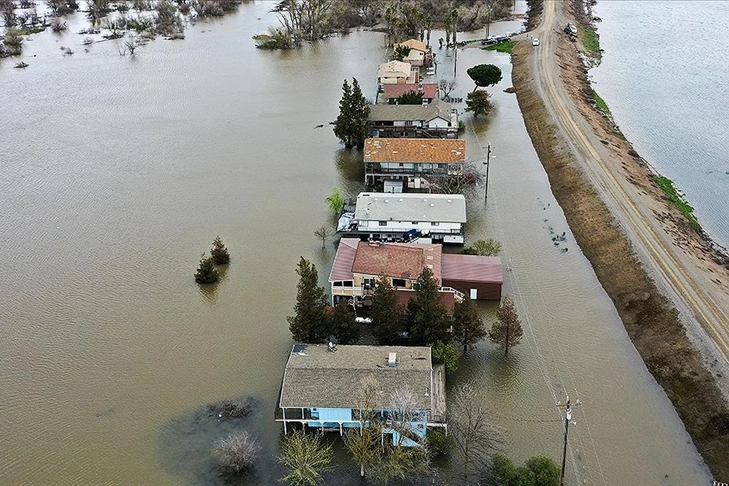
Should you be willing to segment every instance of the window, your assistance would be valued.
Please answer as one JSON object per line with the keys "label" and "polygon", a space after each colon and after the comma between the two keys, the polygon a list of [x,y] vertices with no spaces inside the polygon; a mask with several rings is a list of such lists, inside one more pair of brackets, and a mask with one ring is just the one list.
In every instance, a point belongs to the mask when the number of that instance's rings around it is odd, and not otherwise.
{"label": "window", "polygon": [[379,226],[387,226],[387,221],[379,221]]}
{"label": "window", "polygon": [[344,281],[343,284],[344,287],[353,287],[353,281]]}
{"label": "window", "polygon": [[413,225],[417,225],[420,223],[417,221],[412,221],[411,224]]}
{"label": "window", "polygon": [[392,281],[393,286],[396,287],[405,287],[406,285],[406,280],[404,279],[397,279],[393,278]]}
{"label": "window", "polygon": [[435,221],[437,222],[431,222],[431,226],[439,226],[439,222]]}
{"label": "window", "polygon": [[374,289],[375,285],[375,279],[373,278],[364,278],[363,281],[363,287],[367,290]]}

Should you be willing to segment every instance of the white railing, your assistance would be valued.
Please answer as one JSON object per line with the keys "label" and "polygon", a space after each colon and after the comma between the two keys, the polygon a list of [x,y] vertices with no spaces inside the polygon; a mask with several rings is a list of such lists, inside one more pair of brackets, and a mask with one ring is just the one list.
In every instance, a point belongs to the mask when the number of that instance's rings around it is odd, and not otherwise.
{"label": "white railing", "polygon": [[451,287],[440,287],[439,291],[440,290],[446,292],[453,292],[457,297],[461,299],[465,299],[465,294]]}

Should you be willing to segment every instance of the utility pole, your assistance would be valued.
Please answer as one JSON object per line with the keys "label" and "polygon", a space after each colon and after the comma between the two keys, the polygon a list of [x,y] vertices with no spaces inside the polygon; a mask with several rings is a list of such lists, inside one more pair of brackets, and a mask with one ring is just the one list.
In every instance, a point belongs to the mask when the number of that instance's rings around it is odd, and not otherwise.
{"label": "utility pole", "polygon": [[487,148],[487,155],[486,160],[484,163],[485,167],[486,165],[485,186],[485,196],[484,200],[485,204],[487,202],[488,192],[489,172],[490,164],[491,149],[491,145],[489,141]]}
{"label": "utility pole", "polygon": [[[572,404],[569,396],[567,396],[566,403],[562,405],[558,403],[557,406],[560,407],[564,407],[566,412],[565,419],[565,424],[564,439],[562,460],[561,465],[560,486],[564,486],[564,480],[566,461],[566,455],[567,451],[568,439],[569,424],[571,420],[572,416]],[[579,405],[581,401],[577,400],[573,405]]]}

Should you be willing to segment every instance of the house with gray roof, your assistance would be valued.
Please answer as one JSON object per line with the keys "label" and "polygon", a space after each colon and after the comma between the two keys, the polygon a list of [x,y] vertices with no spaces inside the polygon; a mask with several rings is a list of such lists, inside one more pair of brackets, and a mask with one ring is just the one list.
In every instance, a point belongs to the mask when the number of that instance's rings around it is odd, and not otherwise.
{"label": "house with gray roof", "polygon": [[430,103],[422,105],[402,105],[380,104],[371,105],[367,123],[369,135],[375,137],[427,137],[456,138],[458,130],[458,112],[447,103],[436,98]]}
{"label": "house with gray roof", "polygon": [[394,242],[410,240],[416,238],[422,242],[437,242],[462,245],[464,241],[464,226],[466,222],[466,199],[462,194],[376,193],[363,192],[358,195],[352,224],[343,232],[343,236],[356,236],[364,239],[390,241]]}
{"label": "house with gray roof", "polygon": [[[366,382],[372,384],[377,390],[370,398],[369,416],[373,413],[382,423],[384,436],[395,443],[407,446],[417,445],[429,427],[445,427],[445,376],[442,365],[433,367],[430,347],[418,347],[300,344],[292,347],[283,376],[276,420],[282,422],[285,434],[293,424],[325,431],[337,431],[342,435],[347,428],[368,426],[360,418],[364,416]],[[399,421],[398,428],[392,424]]]}

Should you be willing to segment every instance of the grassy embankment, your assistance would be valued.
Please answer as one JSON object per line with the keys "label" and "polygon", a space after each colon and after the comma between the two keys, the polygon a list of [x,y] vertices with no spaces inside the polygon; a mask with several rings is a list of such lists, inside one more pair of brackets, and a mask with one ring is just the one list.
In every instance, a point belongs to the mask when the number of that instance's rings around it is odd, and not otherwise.
{"label": "grassy embankment", "polygon": [[517,41],[507,41],[509,42],[500,43],[487,46],[482,48],[485,50],[494,51],[511,54],[515,45],[517,44]]}

